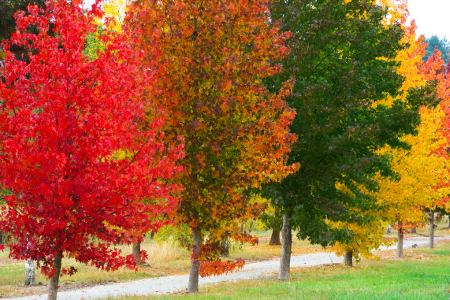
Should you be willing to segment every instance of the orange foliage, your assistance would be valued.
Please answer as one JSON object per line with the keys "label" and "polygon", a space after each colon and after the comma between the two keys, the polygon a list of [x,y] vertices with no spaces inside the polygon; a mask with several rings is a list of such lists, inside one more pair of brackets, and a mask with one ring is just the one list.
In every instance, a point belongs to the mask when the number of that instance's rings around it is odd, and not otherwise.
{"label": "orange foliage", "polygon": [[[198,0],[162,0],[158,1],[137,1],[132,4],[126,25],[142,31],[140,47],[146,53],[146,66],[157,72],[158,87],[149,91],[159,100],[155,109],[156,114],[165,116],[168,121],[166,129],[168,138],[184,136],[186,157],[183,162],[185,172],[181,179],[184,188],[177,221],[187,224],[194,230],[200,231],[203,245],[215,245],[222,240],[231,238],[240,241],[255,241],[241,232],[239,224],[260,214],[262,207],[251,202],[247,192],[251,188],[260,188],[262,184],[279,181],[297,169],[298,165],[287,165],[287,155],[296,138],[288,130],[296,113],[286,105],[285,99],[291,92],[293,82],[285,82],[279,92],[272,93],[265,86],[263,80],[280,72],[281,67],[278,62],[289,52],[285,44],[291,33],[283,33],[269,22],[269,0],[202,1]],[[207,258],[201,266],[215,266],[204,270],[202,274],[217,273],[221,264],[209,262],[220,258],[202,253],[198,258]],[[226,263],[222,270],[239,265]],[[206,247],[203,251],[215,252],[213,248]]]}

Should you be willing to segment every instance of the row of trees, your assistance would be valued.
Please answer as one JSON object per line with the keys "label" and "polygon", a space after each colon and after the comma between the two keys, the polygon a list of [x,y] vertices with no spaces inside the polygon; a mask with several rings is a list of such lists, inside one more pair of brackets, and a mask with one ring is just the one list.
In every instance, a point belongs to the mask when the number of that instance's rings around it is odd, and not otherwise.
{"label": "row of trees", "polygon": [[[324,245],[334,245],[349,258],[367,254],[382,243],[383,231],[388,223],[397,223],[401,237],[406,225],[423,222],[423,210],[445,209],[447,190],[447,164],[449,80],[438,52],[423,63],[426,44],[415,36],[414,26],[406,23],[405,7],[387,0],[203,1],[199,0],[111,1],[104,5],[105,15],[97,1],[88,12],[84,10],[82,1],[55,0],[16,14],[15,31],[3,44],[4,66],[0,70],[0,182],[6,192],[0,214],[0,229],[7,234],[11,258],[40,261],[42,271],[50,278],[49,299],[55,299],[60,274],[75,272],[73,268],[62,268],[62,257],[70,257],[106,270],[113,270],[125,265],[132,268],[146,255],[138,246],[146,233],[167,224],[186,224],[192,233],[189,292],[198,291],[198,277],[223,273],[243,266],[243,260],[232,261],[222,257],[227,240],[256,243],[255,238],[240,229],[242,223],[261,214],[266,207],[252,196],[259,193],[271,200],[277,214],[283,214],[283,246],[280,279],[288,279],[293,228],[300,238]],[[116,244],[136,244],[136,255],[123,255]]]}

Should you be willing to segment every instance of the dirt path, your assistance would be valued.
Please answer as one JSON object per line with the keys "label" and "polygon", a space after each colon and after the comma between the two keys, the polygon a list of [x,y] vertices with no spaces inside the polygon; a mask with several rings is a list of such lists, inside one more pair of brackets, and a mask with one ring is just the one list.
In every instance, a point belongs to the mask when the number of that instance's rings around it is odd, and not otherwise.
{"label": "dirt path", "polygon": [[[151,295],[171,293],[185,290],[188,282],[188,275],[179,275],[175,276],[169,276],[145,279],[127,282],[102,285],[78,289],[64,291],[58,292],[58,299],[65,300],[95,299],[111,297],[141,295]],[[271,276],[278,271],[279,265],[279,259],[276,259],[246,264],[241,271],[214,277],[201,278],[199,284],[202,285],[228,281],[247,280],[267,277]],[[318,253],[293,256],[291,259],[291,268],[313,266],[340,263],[343,261],[342,257],[338,257],[333,253],[322,252]],[[415,245],[422,247],[428,245],[428,237],[416,237],[404,240],[404,247],[409,248]],[[24,300],[43,300],[47,299],[47,295],[37,295],[17,298],[11,298],[5,299]],[[445,237],[437,237],[435,241],[450,240],[450,236]],[[395,245],[390,247],[383,247],[379,250],[390,250],[395,249]]]}

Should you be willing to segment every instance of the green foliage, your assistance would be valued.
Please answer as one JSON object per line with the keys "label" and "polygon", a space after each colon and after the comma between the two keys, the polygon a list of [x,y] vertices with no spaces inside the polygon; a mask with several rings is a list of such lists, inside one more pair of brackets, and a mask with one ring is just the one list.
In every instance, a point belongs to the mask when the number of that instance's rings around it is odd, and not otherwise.
{"label": "green foliage", "polygon": [[300,170],[283,181],[281,185],[270,187],[271,191],[283,196],[277,197],[275,203],[282,206],[291,216],[291,222],[298,230],[298,236],[323,245],[351,239],[353,233],[347,228],[331,228],[328,223],[343,221],[360,224],[370,221],[366,217],[353,212],[377,208],[375,202],[368,192],[376,190],[378,186],[374,176],[378,174],[394,177],[388,155],[380,154],[377,150],[386,145],[394,147],[407,147],[400,139],[405,134],[413,133],[419,122],[418,104],[414,102],[395,100],[392,105],[378,105],[389,94],[395,98],[402,83],[402,77],[396,73],[396,55],[402,48],[400,41],[404,32],[399,24],[385,24],[387,10],[368,0],[343,1],[339,0],[304,0],[280,1],[272,3],[272,18],[285,26],[281,29],[294,32],[290,41],[291,53],[284,63],[285,71],[278,80],[267,83],[275,88],[285,78],[294,77],[296,81],[293,94],[288,100],[290,106],[296,109],[297,115],[291,130],[298,135],[298,140],[291,153],[289,162],[300,162]]}
{"label": "green foliage", "polygon": [[89,59],[93,60],[97,58],[99,53],[105,50],[105,46],[100,39],[100,35],[101,35],[103,30],[100,26],[95,34],[91,34],[87,35],[86,41],[86,45],[83,54],[86,55]]}
{"label": "green foliage", "polygon": [[189,226],[185,224],[179,224],[177,225],[171,225],[160,228],[154,237],[155,241],[162,243],[163,242],[173,242],[179,245],[184,248],[188,248],[192,243],[191,232]]}
{"label": "green foliage", "polygon": [[281,230],[282,226],[282,214],[281,210],[277,207],[270,207],[270,209],[267,209],[261,214],[260,219],[266,228],[266,229],[270,229]]}

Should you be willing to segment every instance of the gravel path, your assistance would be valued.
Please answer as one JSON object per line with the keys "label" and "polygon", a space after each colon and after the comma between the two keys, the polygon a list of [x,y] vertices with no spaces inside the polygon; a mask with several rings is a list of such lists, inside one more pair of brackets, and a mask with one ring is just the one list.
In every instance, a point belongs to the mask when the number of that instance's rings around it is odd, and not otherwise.
{"label": "gravel path", "polygon": [[[188,275],[176,275],[156,278],[152,278],[120,283],[101,285],[72,290],[62,291],[58,293],[58,299],[65,300],[96,299],[111,297],[139,295],[149,295],[164,294],[186,290],[188,279]],[[246,264],[242,270],[232,273],[214,277],[200,278],[199,285],[209,284],[227,281],[247,280],[272,276],[279,270],[279,259],[275,259],[259,262]],[[333,253],[321,252],[319,253],[300,255],[291,257],[291,268],[302,267],[342,263],[343,258],[337,256]],[[419,247],[428,245],[428,237],[416,237],[404,240],[404,248],[409,248],[416,244]],[[17,298],[8,298],[16,300],[43,300],[47,299],[47,295],[37,295]],[[450,236],[445,237],[436,237],[434,241],[446,240],[450,240]],[[391,250],[397,247],[394,245],[389,247],[383,247],[379,250]]]}

